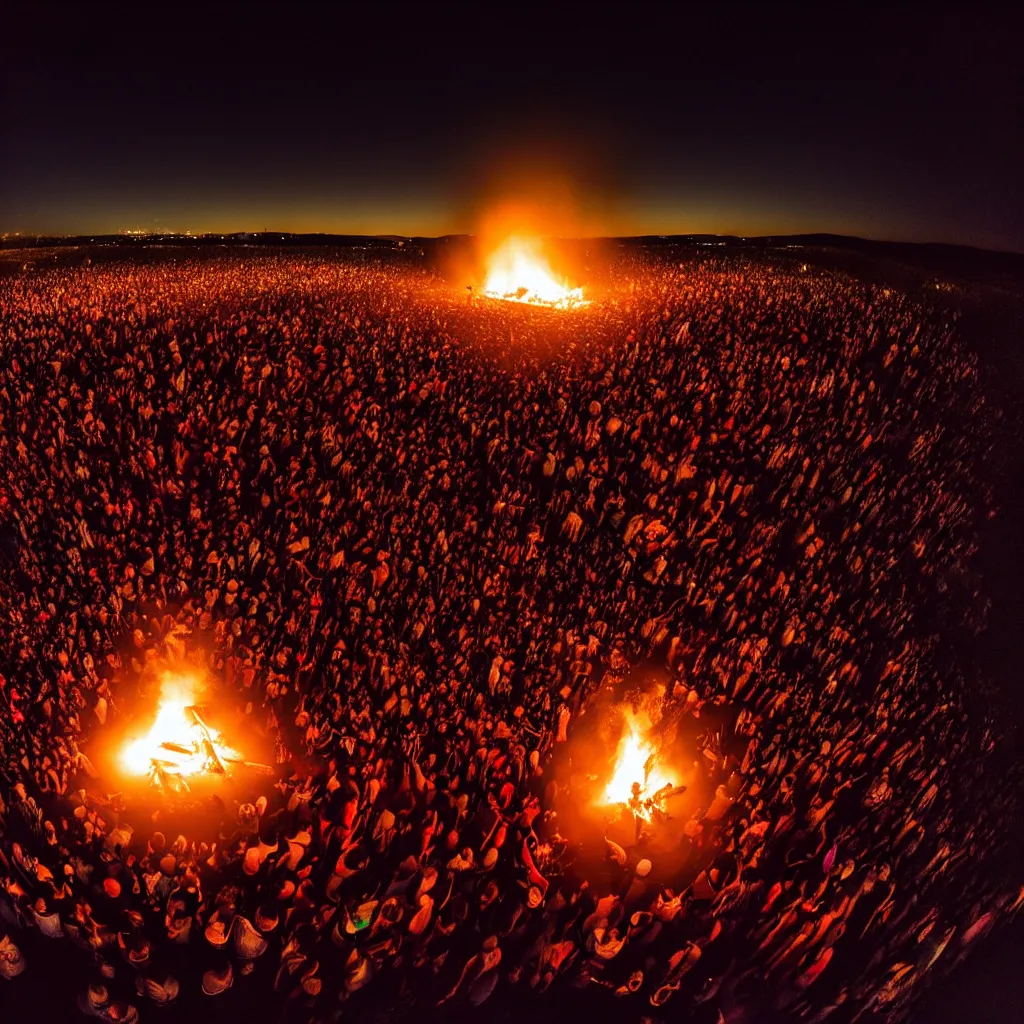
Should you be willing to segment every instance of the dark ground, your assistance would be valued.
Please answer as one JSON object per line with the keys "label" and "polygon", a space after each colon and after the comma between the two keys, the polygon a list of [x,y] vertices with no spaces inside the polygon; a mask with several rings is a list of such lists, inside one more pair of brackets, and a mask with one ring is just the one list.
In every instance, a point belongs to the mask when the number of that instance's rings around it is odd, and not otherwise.
{"label": "dark ground", "polygon": [[1018,919],[1011,927],[990,937],[956,973],[944,979],[929,992],[912,1017],[909,1024],[1011,1024],[1020,1020],[1024,1011],[1024,975],[1020,968],[1024,959],[1024,920]]}

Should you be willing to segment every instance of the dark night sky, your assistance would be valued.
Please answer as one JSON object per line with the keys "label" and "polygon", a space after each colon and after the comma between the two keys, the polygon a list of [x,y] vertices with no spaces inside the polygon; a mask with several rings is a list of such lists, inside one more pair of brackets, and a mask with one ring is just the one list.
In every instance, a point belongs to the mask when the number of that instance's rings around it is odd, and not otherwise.
{"label": "dark night sky", "polygon": [[831,231],[891,239],[956,242],[1024,252],[1024,64],[1020,14],[880,13],[872,16],[754,14],[743,7],[711,18],[632,5],[591,6],[547,24],[542,10],[499,8],[505,20],[430,15],[414,23],[402,6],[382,7],[372,24],[348,12],[331,16],[283,3],[274,14],[224,13],[138,6],[120,18],[33,5],[8,20],[0,80],[0,232],[96,232],[126,229],[323,231],[428,234],[473,230],[495,202],[512,199],[562,211],[544,226],[563,233],[775,233]]}

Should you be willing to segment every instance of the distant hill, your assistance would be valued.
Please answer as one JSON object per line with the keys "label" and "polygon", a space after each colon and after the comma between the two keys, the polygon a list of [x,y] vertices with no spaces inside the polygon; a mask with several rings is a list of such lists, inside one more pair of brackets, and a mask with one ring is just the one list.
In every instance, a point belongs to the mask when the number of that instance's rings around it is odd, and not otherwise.
{"label": "distant hill", "polygon": [[[1024,288],[1024,254],[993,251],[952,244],[892,242],[825,233],[749,237],[701,234],[679,235],[651,235],[597,239],[620,246],[688,246],[736,251],[790,252],[797,258],[802,251],[816,263],[830,263],[838,268],[862,273],[871,267],[912,269],[916,275],[1008,286],[1017,291]],[[328,246],[399,252],[420,250],[426,254],[471,245],[473,236],[455,234],[436,237],[273,232],[268,231],[194,235],[162,234],[47,236],[17,235],[0,239],[0,251],[55,247],[108,246],[128,247],[167,246],[204,248],[227,245],[282,247]]]}

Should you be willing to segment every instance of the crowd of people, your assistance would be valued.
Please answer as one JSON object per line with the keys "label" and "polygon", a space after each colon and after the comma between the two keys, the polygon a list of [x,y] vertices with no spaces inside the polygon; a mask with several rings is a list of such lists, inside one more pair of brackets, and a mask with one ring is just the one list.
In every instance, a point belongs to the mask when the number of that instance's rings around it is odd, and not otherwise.
{"label": "crowd of people", "polygon": [[[662,1021],[670,1012],[712,1021],[900,1019],[930,977],[949,969],[1024,901],[1010,864],[1020,771],[1000,760],[1003,738],[952,640],[983,627],[987,597],[973,565],[981,524],[997,512],[987,469],[997,437],[976,361],[948,312],[849,278],[779,262],[623,252],[591,306],[559,315],[463,296],[415,261],[302,252],[138,262],[126,258],[12,273],[0,280],[0,1001],[36,975],[82,978],[75,997],[83,1020],[155,1020],[171,1006],[218,1015],[246,990],[266,992],[265,1018],[298,1021],[452,1013],[608,999],[614,1011]],[[645,826],[630,843],[609,841],[601,871],[584,870],[565,820],[572,738],[580,720],[637,665],[654,661],[668,674],[658,713],[676,722],[713,717],[696,753],[712,796],[691,809],[667,874]],[[252,776],[243,799],[224,801],[219,827],[166,833],[136,812],[92,754],[162,663],[194,657],[274,751],[275,777]]]}

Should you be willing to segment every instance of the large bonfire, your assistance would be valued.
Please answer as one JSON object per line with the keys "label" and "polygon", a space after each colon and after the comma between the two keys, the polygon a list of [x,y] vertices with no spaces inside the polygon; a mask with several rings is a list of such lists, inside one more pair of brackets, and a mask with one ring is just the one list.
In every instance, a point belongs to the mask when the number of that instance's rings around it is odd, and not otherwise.
{"label": "large bonfire", "polygon": [[612,773],[604,789],[602,802],[609,806],[626,806],[637,816],[647,821],[652,821],[655,810],[663,811],[668,798],[683,790],[667,772],[657,748],[648,738],[650,724],[643,715],[626,714],[622,733],[616,752]]}
{"label": "large bonfire", "polygon": [[483,289],[483,294],[490,298],[563,309],[588,305],[581,287],[571,288],[566,280],[561,282],[554,276],[539,240],[515,236],[508,238],[492,252],[487,264],[487,275]]}
{"label": "large bonfire", "polygon": [[148,776],[156,787],[171,792],[188,791],[187,778],[203,774],[224,776],[230,773],[232,766],[242,764],[263,770],[265,766],[245,761],[240,753],[223,740],[219,732],[208,723],[199,700],[200,688],[194,678],[168,673],[163,679],[155,717],[146,732],[127,741],[121,752],[121,766],[129,775]]}

